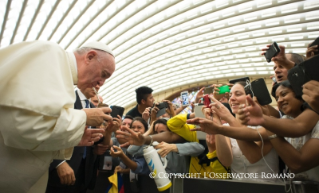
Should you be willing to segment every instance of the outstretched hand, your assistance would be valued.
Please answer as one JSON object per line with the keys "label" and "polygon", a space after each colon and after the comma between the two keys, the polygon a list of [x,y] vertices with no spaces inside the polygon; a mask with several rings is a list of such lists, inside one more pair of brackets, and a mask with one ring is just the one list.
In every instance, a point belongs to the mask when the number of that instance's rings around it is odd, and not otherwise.
{"label": "outstretched hand", "polygon": [[211,109],[211,111],[217,115],[221,119],[227,121],[225,122],[229,122],[229,119],[232,118],[233,118],[233,116],[227,108],[220,102],[213,97],[209,96],[211,100],[211,101],[215,102],[210,105]]}
{"label": "outstretched hand", "polygon": [[[280,52],[275,56],[271,58],[271,62],[272,60],[273,62],[281,65],[288,69],[290,69],[294,66],[294,62],[290,61],[286,56],[285,50],[285,46],[279,45],[278,45],[280,49]],[[267,44],[267,48],[263,48],[262,51],[261,55],[265,55],[266,51],[268,50],[271,45],[270,43],[268,46]]]}
{"label": "outstretched hand", "polygon": [[[134,145],[141,146],[145,144],[146,138],[143,134],[134,132],[133,130],[126,127],[122,127],[122,129],[123,131],[118,130],[117,132],[116,130],[116,135],[117,139],[123,140],[127,142],[123,144],[122,143],[121,147],[124,147],[128,145]],[[129,132],[126,132],[127,131]]]}
{"label": "outstretched hand", "polygon": [[196,103],[198,103],[200,99],[204,96],[203,92],[205,88],[206,87],[202,87],[197,93],[195,100]]}
{"label": "outstretched hand", "polygon": [[250,105],[250,106],[243,105],[245,104],[240,105],[240,108],[238,112],[238,117],[240,120],[241,124],[254,126],[261,125],[264,123],[263,112],[261,108],[258,104],[254,102],[252,98],[248,95],[247,97],[246,95],[247,100]]}
{"label": "outstretched hand", "polygon": [[187,123],[190,124],[199,125],[200,127],[201,128],[196,128],[190,130],[192,131],[202,131],[209,134],[219,134],[220,125],[216,124],[214,121],[202,118],[193,118],[195,119],[191,119],[187,120]]}
{"label": "outstretched hand", "polygon": [[94,143],[95,142],[99,141],[103,136],[104,130],[102,129],[89,129],[86,127],[83,134],[82,138],[79,144],[77,145],[80,146],[92,146]]}
{"label": "outstretched hand", "polygon": [[[122,149],[120,147],[113,145],[113,147],[111,147],[110,151],[110,155],[113,157],[119,157],[124,155],[124,153]],[[116,149],[116,151],[113,150]]]}

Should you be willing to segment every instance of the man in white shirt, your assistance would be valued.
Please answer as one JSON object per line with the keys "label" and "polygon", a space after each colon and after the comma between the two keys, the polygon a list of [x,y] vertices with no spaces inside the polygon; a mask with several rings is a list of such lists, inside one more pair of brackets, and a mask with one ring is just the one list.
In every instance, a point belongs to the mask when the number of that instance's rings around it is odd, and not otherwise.
{"label": "man in white shirt", "polygon": [[0,126],[0,191],[5,192],[28,192],[33,185],[39,188],[32,192],[44,192],[47,183],[35,184],[41,178],[46,183],[48,167],[53,159],[70,159],[73,151],[73,147],[78,145],[83,146],[92,145],[95,139],[92,134],[102,130],[94,129],[86,129],[86,125],[98,126],[107,121],[112,121],[111,117],[104,114],[110,112],[110,108],[102,108],[77,110],[73,109],[75,100],[74,85],[81,89],[90,88],[96,85],[103,85],[104,81],[112,75],[115,69],[115,59],[111,50],[107,45],[97,42],[88,43],[73,53],[67,52],[55,43],[40,41],[24,42],[9,46],[0,50]]}

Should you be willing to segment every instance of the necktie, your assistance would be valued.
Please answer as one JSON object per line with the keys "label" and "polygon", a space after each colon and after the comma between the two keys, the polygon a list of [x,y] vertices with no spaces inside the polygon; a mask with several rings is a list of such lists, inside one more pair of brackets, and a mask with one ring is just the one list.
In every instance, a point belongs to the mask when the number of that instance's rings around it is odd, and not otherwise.
{"label": "necktie", "polygon": [[[90,100],[86,99],[85,100],[86,105],[85,108],[89,108],[89,101]],[[86,147],[84,147],[83,158],[84,160],[86,157]]]}
{"label": "necktie", "polygon": [[86,99],[85,100],[86,105],[85,108],[89,108],[89,101],[90,100]]}

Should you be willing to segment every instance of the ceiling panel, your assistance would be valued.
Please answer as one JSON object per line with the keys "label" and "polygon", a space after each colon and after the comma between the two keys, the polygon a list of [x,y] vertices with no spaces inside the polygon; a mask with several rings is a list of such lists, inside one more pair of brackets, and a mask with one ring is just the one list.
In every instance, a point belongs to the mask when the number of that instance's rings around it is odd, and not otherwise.
{"label": "ceiling panel", "polygon": [[267,63],[260,53],[261,48],[275,41],[286,46],[286,52],[305,54],[307,45],[319,35],[319,0],[257,0],[253,1],[241,0],[218,0],[214,1],[202,0],[167,0],[163,1],[145,0],[136,1],[130,0],[115,1],[107,0],[24,0],[18,1],[0,0],[0,46],[4,47],[21,41],[44,40],[55,42],[65,49],[71,51],[89,41],[96,40],[106,43],[113,49],[116,56],[116,70],[112,77],[106,81],[99,91],[106,103],[115,105],[128,106],[135,102],[135,95],[134,91],[137,87],[146,85],[154,89],[155,94],[172,88],[205,80],[212,80],[230,77],[252,75],[269,75],[273,73],[272,63]]}

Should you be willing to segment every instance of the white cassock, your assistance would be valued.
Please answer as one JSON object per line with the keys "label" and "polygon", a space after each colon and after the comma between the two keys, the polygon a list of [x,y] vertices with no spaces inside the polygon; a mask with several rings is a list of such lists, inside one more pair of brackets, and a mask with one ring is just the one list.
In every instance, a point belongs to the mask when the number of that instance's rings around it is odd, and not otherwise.
{"label": "white cassock", "polygon": [[0,192],[27,192],[39,179],[42,176],[47,172],[52,159],[70,159],[73,152],[73,147],[79,143],[85,129],[86,115],[84,111],[73,109],[75,100],[74,86],[72,85],[77,84],[77,70],[75,57],[73,53],[68,53],[55,43],[36,41],[34,42],[25,42],[13,45],[0,50]]}

